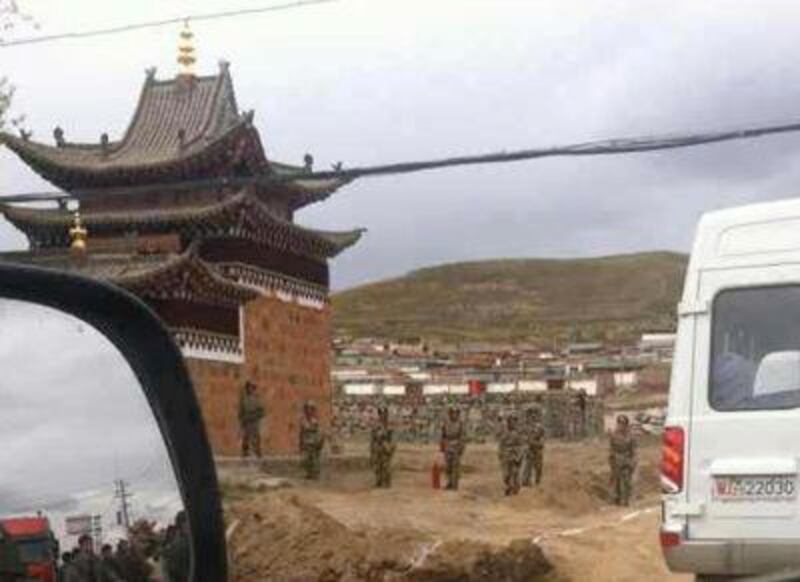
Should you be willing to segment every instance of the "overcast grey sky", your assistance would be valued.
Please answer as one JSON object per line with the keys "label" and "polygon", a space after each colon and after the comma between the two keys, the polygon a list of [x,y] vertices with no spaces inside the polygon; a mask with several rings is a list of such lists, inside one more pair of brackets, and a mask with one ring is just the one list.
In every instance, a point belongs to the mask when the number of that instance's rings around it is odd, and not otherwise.
{"label": "overcast grey sky", "polygon": [[[322,168],[337,160],[356,165],[558,144],[608,137],[731,127],[800,118],[800,60],[796,57],[800,4],[794,0],[547,1],[529,0],[343,0],[333,3],[258,16],[194,24],[201,73],[213,72],[220,57],[230,61],[241,108],[256,110],[256,122],[270,158],[298,163],[309,150]],[[302,224],[334,229],[369,228],[364,240],[333,263],[333,286],[341,288],[441,262],[500,257],[579,256],[654,249],[688,250],[699,213],[710,209],[795,195],[800,177],[800,134],[676,151],[609,158],[547,160],[361,180],[297,217]],[[160,76],[173,76],[177,27],[107,37],[1,49],[0,70],[18,85],[16,111],[26,113],[36,138],[51,141],[53,126],[62,125],[69,140],[98,140],[102,132],[121,135],[132,113],[146,66],[158,66]],[[44,34],[192,13],[269,4],[268,0],[142,0],[135,2],[21,0],[21,4],[40,21]],[[7,152],[0,152],[0,194],[46,186]],[[0,245],[10,247],[25,243],[9,226],[0,224]]]}
{"label": "overcast grey sky", "polygon": [[121,533],[115,525],[118,502],[114,500],[114,480],[126,479],[133,490],[133,518],[144,517],[162,522],[169,520],[182,505],[165,447],[146,399],[130,367],[117,349],[96,330],[75,318],[52,309],[24,302],[0,299],[0,367],[3,371],[0,404],[0,516],[45,510],[58,533],[63,533],[65,516],[85,513],[102,514],[106,534]]}

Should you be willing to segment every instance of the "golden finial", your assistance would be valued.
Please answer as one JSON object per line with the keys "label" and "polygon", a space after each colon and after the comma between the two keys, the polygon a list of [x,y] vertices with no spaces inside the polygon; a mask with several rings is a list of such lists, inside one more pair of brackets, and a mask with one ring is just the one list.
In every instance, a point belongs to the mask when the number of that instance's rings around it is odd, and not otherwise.
{"label": "golden finial", "polygon": [[69,229],[69,233],[71,242],[70,247],[73,250],[82,252],[86,250],[87,245],[88,231],[83,225],[80,214],[77,210],[74,214],[73,226]]}
{"label": "golden finial", "polygon": [[194,65],[196,61],[195,51],[193,39],[194,35],[189,26],[189,21],[185,20],[183,29],[180,33],[180,39],[178,45],[178,54],[177,61],[179,64],[179,75],[189,77],[194,77]]}

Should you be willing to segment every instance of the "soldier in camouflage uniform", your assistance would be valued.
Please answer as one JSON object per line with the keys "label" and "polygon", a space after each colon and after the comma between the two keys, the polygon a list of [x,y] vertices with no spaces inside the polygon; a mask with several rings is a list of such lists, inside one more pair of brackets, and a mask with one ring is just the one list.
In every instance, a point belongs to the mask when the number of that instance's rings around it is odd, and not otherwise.
{"label": "soldier in camouflage uniform", "polygon": [[260,397],[256,391],[256,386],[251,382],[246,382],[244,389],[241,394],[238,414],[242,441],[241,445],[242,457],[247,457],[252,449],[256,457],[261,457],[260,425],[265,413]]}
{"label": "soldier in camouflage uniform", "polygon": [[539,406],[535,405],[527,409],[524,431],[525,442],[523,463],[522,468],[522,486],[527,487],[532,487],[532,476],[535,472],[535,484],[540,484],[543,466],[543,456],[545,440],[545,430],[542,420],[542,410]]}
{"label": "soldier in camouflage uniform", "polygon": [[576,397],[576,402],[578,410],[578,428],[579,438],[583,439],[588,436],[588,395],[585,389],[581,388]]}
{"label": "soldier in camouflage uniform", "polygon": [[305,473],[305,478],[311,480],[318,480],[320,475],[321,465],[321,453],[324,443],[324,437],[317,416],[316,403],[309,401],[303,405],[303,416],[301,420],[299,435],[299,446],[303,459],[303,466]]}
{"label": "soldier in camouflage uniform", "polygon": [[512,413],[506,418],[506,425],[500,435],[498,443],[498,451],[500,463],[502,468],[503,480],[505,487],[505,495],[517,495],[520,489],[520,469],[523,458],[525,441],[521,432],[518,428],[516,415]]}
{"label": "soldier in camouflage uniform", "polygon": [[396,448],[393,432],[389,426],[388,417],[388,409],[384,406],[378,407],[378,421],[371,431],[370,452],[370,463],[375,473],[376,487],[381,488],[391,488],[391,461]]}
{"label": "soldier in camouflage uniform", "polygon": [[636,452],[637,444],[630,430],[628,417],[624,414],[617,417],[617,425],[615,431],[611,434],[609,460],[613,493],[616,505],[629,505],[632,494],[632,479],[636,464]]}
{"label": "soldier in camouflage uniform", "polygon": [[447,482],[446,489],[457,490],[460,478],[460,465],[466,442],[466,432],[464,424],[460,417],[460,411],[454,406],[450,406],[448,413],[441,430],[440,448],[445,457],[445,470],[447,478]]}

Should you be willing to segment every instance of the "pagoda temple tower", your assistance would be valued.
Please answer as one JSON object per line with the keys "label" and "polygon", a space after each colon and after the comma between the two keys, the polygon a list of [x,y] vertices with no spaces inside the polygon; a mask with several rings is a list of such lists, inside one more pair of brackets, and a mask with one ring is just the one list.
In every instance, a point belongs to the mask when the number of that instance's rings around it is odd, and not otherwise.
{"label": "pagoda temple tower", "polygon": [[[197,76],[185,69],[172,79],[157,79],[154,69],[147,72],[135,112],[125,133],[117,140],[103,134],[97,143],[72,143],[59,127],[54,132],[55,144],[32,141],[29,135],[0,134],[2,142],[33,170],[78,201],[81,223],[76,231],[74,209],[0,205],[0,212],[29,239],[29,251],[0,254],[0,259],[72,271],[117,284],[142,298],[161,318],[181,348],[192,377],[215,454],[224,455],[239,453],[238,400],[243,383],[249,379],[257,384],[268,411],[262,446],[271,452],[291,452],[297,449],[297,430],[302,403],[313,398],[318,404],[323,424],[331,422],[329,260],[357,242],[363,231],[329,232],[299,226],[293,221],[296,210],[325,199],[348,181],[343,178],[306,179],[310,164],[294,166],[267,159],[251,112],[239,112],[228,64],[222,61],[217,75]],[[71,248],[76,232],[81,235],[79,248]]]}

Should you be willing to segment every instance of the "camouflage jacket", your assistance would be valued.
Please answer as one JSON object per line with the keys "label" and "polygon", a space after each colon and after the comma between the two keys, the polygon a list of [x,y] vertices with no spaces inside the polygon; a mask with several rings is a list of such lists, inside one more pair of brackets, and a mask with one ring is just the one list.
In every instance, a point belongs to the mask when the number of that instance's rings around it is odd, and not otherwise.
{"label": "camouflage jacket", "polygon": [[545,442],[546,434],[544,426],[540,421],[536,420],[537,421],[530,421],[526,423],[525,432],[525,440],[528,447],[535,449],[543,449]]}
{"label": "camouflage jacket", "polygon": [[265,413],[263,405],[260,398],[257,394],[251,394],[243,393],[239,405],[239,419],[242,424],[257,422],[263,418]]}
{"label": "camouflage jacket", "polygon": [[465,447],[466,433],[464,424],[461,419],[453,421],[449,418],[446,418],[442,426],[441,435],[441,447],[444,453],[449,453],[462,454]]}
{"label": "camouflage jacket", "polygon": [[506,427],[502,431],[498,440],[498,455],[502,463],[513,462],[520,462],[523,456],[525,441],[522,433],[518,428],[510,429]]}
{"label": "camouflage jacket", "polygon": [[636,451],[637,445],[635,439],[629,432],[625,433],[618,431],[614,431],[610,437],[610,442],[609,461],[612,469],[633,468],[636,463]]}
{"label": "camouflage jacket", "polygon": [[379,458],[392,458],[396,448],[393,432],[390,428],[379,423],[371,430],[370,453],[370,458],[373,465]]}
{"label": "camouflage jacket", "polygon": [[324,442],[324,437],[319,422],[316,418],[310,418],[304,417],[301,422],[299,437],[299,443],[301,451],[317,451],[322,449]]}

